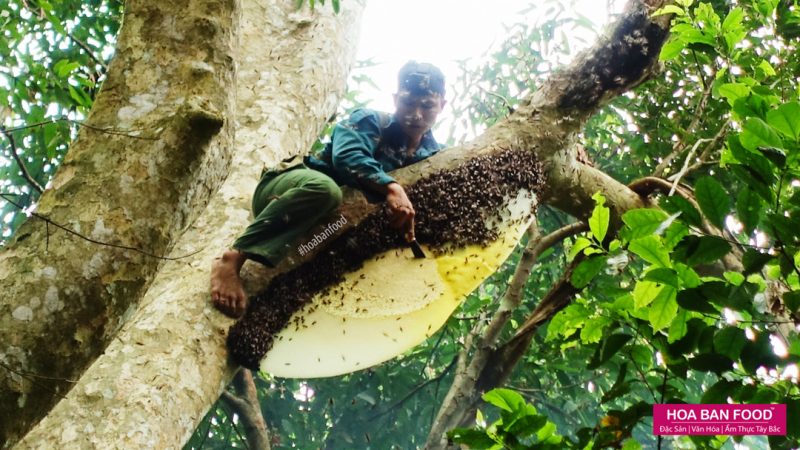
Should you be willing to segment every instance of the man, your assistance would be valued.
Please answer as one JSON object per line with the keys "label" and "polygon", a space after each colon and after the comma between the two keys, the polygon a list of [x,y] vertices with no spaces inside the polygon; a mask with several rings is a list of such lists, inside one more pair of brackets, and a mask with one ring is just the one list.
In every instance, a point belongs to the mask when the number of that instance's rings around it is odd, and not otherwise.
{"label": "man", "polygon": [[390,225],[405,233],[413,233],[414,209],[403,187],[386,173],[422,160],[438,152],[441,147],[432,136],[431,129],[445,104],[444,76],[440,70],[431,64],[410,61],[401,68],[398,79],[398,92],[394,94],[395,112],[391,115],[367,109],[355,110],[350,118],[336,125],[330,142],[318,156],[308,156],[301,165],[296,157],[286,161],[279,168],[264,173],[255,191],[252,204],[255,219],[227,251],[213,263],[211,278],[211,295],[216,307],[230,317],[241,317],[247,306],[247,298],[238,272],[248,258],[273,267],[279,263],[296,239],[308,231],[339,206],[341,199],[340,185],[347,185],[364,190],[368,198],[386,201],[390,211]]}

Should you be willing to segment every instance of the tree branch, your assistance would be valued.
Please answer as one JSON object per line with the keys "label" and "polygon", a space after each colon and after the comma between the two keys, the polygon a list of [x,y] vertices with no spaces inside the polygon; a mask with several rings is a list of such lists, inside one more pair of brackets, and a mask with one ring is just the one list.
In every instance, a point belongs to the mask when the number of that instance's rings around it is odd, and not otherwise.
{"label": "tree branch", "polygon": [[68,33],[67,36],[87,53],[87,55],[99,65],[100,65],[106,73],[108,69],[108,66],[94,54],[94,51],[85,43],[76,37],[72,33]]}
{"label": "tree branch", "polygon": [[[556,243],[585,229],[586,225],[582,223],[570,224],[542,238],[535,220],[527,231],[529,239],[507,289],[494,316],[475,345],[475,351],[468,365],[460,366],[452,385],[432,425],[426,444],[426,449],[441,448],[444,444],[443,439],[445,432],[460,423],[465,416],[465,406],[473,405],[484,390],[477,387],[480,374],[486,369],[489,358],[496,349],[496,344],[502,331],[510,319],[512,312],[519,307],[522,300],[522,292],[534,265],[542,252]],[[466,347],[459,356],[459,361],[465,361],[468,355]]]}
{"label": "tree branch", "polygon": [[[683,139],[675,143],[672,152],[663,159],[658,165],[653,173],[653,176],[662,177],[667,169],[675,158],[682,153],[686,146],[686,138],[694,135],[695,131],[705,116],[705,111],[712,92],[712,85],[705,86],[705,81],[703,81],[705,88],[695,111],[695,114],[690,124],[686,129]],[[703,80],[701,72],[701,79]]]}
{"label": "tree branch", "polygon": [[[28,212],[31,216],[43,221],[48,225],[51,225],[81,239],[94,244],[115,248],[132,251],[149,257],[168,261],[184,259],[199,253],[201,250],[185,255],[174,257],[169,257],[156,255],[140,249],[133,247],[96,240],[88,237],[54,221],[42,215],[35,212]],[[2,198],[20,210],[24,211],[24,207],[8,198],[8,194],[0,193],[0,197]],[[49,240],[49,231],[46,236]]]}
{"label": "tree branch", "polygon": [[233,413],[237,414],[241,418],[244,428],[245,435],[249,448],[257,450],[270,450],[270,443],[267,428],[261,410],[253,377],[251,371],[244,368],[238,371],[232,383],[238,395],[234,395],[227,391],[223,391],[220,398],[226,403]]}
{"label": "tree branch", "polygon": [[44,191],[43,187],[31,176],[22,160],[18,154],[15,142],[13,136],[4,126],[0,125],[0,131],[8,140],[10,144],[10,149],[12,156],[17,163],[21,171],[23,176],[26,180],[34,189],[40,193]]}

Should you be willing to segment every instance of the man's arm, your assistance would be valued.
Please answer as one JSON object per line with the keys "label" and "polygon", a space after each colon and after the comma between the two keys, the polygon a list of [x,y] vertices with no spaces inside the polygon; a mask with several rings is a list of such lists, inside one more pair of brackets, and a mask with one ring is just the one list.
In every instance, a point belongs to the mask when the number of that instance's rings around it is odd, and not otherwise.
{"label": "man's arm", "polygon": [[414,239],[413,219],[415,215],[415,212],[412,204],[408,198],[404,189],[400,184],[395,181],[384,185],[377,184],[367,181],[366,184],[369,189],[384,195],[387,205],[391,210],[390,226],[403,232],[406,237],[406,239],[410,241]]}
{"label": "man's arm", "polygon": [[390,225],[395,228],[413,236],[413,225],[414,209],[402,186],[384,171],[382,166],[374,157],[381,135],[379,120],[376,114],[365,111],[359,111],[348,120],[336,126],[333,136],[332,162],[335,170],[346,177],[352,178],[365,188],[383,195],[391,212]]}

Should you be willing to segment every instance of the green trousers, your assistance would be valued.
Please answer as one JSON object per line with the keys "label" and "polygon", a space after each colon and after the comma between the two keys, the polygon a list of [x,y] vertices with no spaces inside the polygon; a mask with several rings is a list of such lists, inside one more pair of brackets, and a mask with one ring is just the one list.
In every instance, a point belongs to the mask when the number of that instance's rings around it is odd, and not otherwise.
{"label": "green trousers", "polygon": [[270,266],[275,266],[291,251],[297,251],[294,247],[298,238],[315,226],[341,204],[342,194],[339,186],[328,176],[318,171],[300,166],[283,172],[266,172],[257,186],[252,201],[254,220],[233,244],[233,248],[243,252],[251,259]]}

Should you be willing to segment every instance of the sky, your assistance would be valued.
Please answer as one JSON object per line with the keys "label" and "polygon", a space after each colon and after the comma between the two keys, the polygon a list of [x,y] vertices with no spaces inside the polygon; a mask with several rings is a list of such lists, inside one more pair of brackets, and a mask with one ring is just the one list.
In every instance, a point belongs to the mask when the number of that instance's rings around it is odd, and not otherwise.
{"label": "sky", "polygon": [[[393,111],[391,95],[395,89],[397,70],[407,61],[412,59],[423,62],[430,62],[441,68],[447,77],[454,80],[457,74],[456,60],[472,58],[478,60],[490,50],[499,46],[505,35],[503,25],[510,25],[520,21],[522,14],[531,4],[542,5],[548,3],[542,0],[503,0],[492,2],[484,0],[405,0],[399,1],[373,0],[368,2],[363,18],[357,60],[362,61],[371,58],[379,65],[362,72],[370,76],[381,90],[365,91],[365,97],[373,99],[370,107],[385,111]],[[607,0],[575,0],[576,10],[596,23],[604,24],[608,16]],[[570,4],[571,0],[563,0],[560,4]]]}

